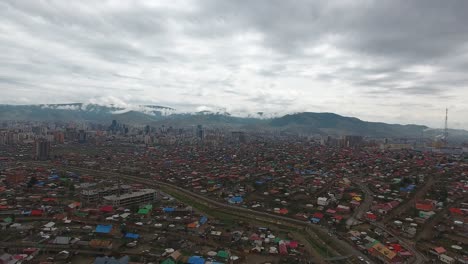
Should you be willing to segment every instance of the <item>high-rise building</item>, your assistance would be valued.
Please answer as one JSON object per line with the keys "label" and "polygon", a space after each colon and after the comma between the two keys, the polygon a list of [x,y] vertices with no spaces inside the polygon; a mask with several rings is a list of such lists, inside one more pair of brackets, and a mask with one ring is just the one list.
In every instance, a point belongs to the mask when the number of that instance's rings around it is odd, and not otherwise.
{"label": "high-rise building", "polygon": [[54,139],[55,143],[59,144],[63,144],[65,140],[65,136],[63,132],[59,131],[55,131],[53,135],[54,135]]}
{"label": "high-rise building", "polygon": [[202,125],[199,125],[197,126],[196,135],[199,140],[203,140],[204,136],[204,131]]}
{"label": "high-rise building", "polygon": [[119,127],[119,125],[117,121],[118,120],[112,120],[112,124],[110,125],[108,130],[114,134],[116,133]]}
{"label": "high-rise building", "polygon": [[74,128],[66,128],[66,130],[64,134],[64,138],[66,141],[73,142],[75,141],[77,136],[76,129]]}
{"label": "high-rise building", "polygon": [[244,132],[240,131],[233,131],[231,134],[232,137],[234,141],[242,143],[245,143],[246,141],[246,137]]}
{"label": "high-rise building", "polygon": [[35,142],[35,158],[38,160],[46,160],[50,158],[50,154],[51,146],[50,142],[45,139],[41,138],[42,139],[37,139]]}
{"label": "high-rise building", "polygon": [[344,147],[357,147],[362,145],[363,143],[363,137],[361,136],[349,135],[347,135],[343,137],[343,143]]}
{"label": "high-rise building", "polygon": [[86,143],[87,135],[85,131],[83,130],[79,130],[78,137],[78,142],[81,143]]}

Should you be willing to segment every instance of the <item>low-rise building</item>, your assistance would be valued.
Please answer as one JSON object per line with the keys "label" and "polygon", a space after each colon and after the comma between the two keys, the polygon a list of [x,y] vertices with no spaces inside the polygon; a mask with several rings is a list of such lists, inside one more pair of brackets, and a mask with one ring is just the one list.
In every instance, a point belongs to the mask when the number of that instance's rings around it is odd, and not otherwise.
{"label": "low-rise building", "polygon": [[134,205],[138,204],[149,203],[155,202],[157,198],[157,194],[156,190],[152,189],[142,189],[135,192],[128,193],[121,195],[112,195],[103,197],[105,203],[106,203],[115,207],[122,206]]}
{"label": "low-rise building", "polygon": [[120,186],[116,185],[114,186],[98,189],[85,190],[81,191],[81,201],[88,204],[91,203],[95,203],[101,201],[102,198],[106,196],[112,195],[123,194],[129,192],[131,186],[127,185],[122,185]]}

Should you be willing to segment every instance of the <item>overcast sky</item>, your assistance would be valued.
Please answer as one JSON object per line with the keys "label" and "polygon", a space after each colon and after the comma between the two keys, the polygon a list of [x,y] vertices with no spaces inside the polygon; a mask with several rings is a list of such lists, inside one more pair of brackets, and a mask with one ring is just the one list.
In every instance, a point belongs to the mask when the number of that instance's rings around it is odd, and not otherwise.
{"label": "overcast sky", "polygon": [[413,0],[363,1],[352,0],[322,1],[261,0],[139,1],[58,1],[1,0],[0,8],[0,103],[20,104],[83,102],[125,105],[155,104],[173,107],[181,111],[188,111],[225,108],[229,112],[243,115],[260,111],[279,114],[303,111],[332,112],[373,121],[426,124],[435,127],[443,127],[445,107],[449,108],[449,120],[451,128],[468,128],[468,1]]}

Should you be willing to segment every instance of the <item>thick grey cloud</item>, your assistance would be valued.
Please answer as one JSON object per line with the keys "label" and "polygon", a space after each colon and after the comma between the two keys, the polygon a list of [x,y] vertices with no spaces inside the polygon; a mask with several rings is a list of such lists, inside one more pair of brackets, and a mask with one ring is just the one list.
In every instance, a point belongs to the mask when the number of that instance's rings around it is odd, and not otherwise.
{"label": "thick grey cloud", "polygon": [[298,0],[265,0],[118,1],[45,1],[5,0],[0,3],[0,103],[53,103],[76,102],[111,103],[123,105],[136,104],[164,104],[183,111],[222,109],[239,114],[261,112],[278,114],[302,111],[326,111],[356,116],[364,119],[397,123],[420,123],[438,127],[443,126],[444,107],[449,107],[454,126],[468,128],[466,117],[468,93],[468,26],[468,1],[405,0],[352,0],[320,1]]}

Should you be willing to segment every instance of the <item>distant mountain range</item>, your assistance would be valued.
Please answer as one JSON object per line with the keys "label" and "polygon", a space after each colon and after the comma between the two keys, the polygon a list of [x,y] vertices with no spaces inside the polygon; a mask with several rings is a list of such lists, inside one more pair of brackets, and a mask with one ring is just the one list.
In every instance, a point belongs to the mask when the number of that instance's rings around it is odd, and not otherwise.
{"label": "distant mountain range", "polygon": [[[234,129],[252,130],[256,129],[329,135],[359,135],[371,137],[400,137],[421,138],[419,137],[434,138],[444,133],[439,129],[432,129],[426,126],[418,125],[408,125],[390,124],[378,122],[368,122],[352,117],[346,117],[331,113],[316,113],[306,112],[286,115],[281,117],[268,118],[254,117],[237,117],[225,112],[216,112],[205,111],[194,113],[176,113],[174,108],[156,105],[142,105],[129,107],[107,106],[92,104],[73,103],[69,104],[16,105],[0,105],[0,120],[58,121],[93,122],[109,123],[114,119],[126,124],[142,125],[191,126],[201,124],[207,126],[230,127]],[[468,131],[462,130],[450,130],[450,140],[457,141],[468,141]]]}

